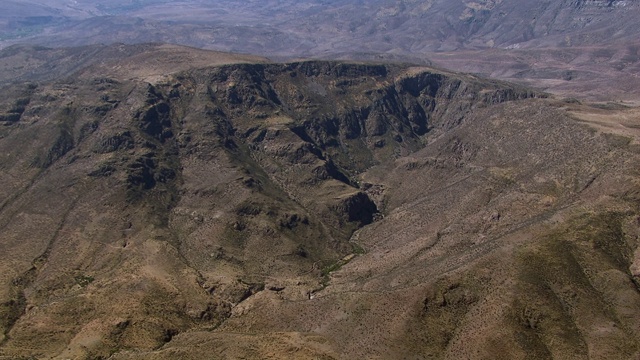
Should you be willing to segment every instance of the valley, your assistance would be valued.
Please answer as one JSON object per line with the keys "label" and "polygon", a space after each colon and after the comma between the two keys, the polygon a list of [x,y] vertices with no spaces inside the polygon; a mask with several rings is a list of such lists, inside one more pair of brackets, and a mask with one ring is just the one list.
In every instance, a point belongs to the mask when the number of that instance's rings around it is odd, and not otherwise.
{"label": "valley", "polygon": [[[576,356],[580,358],[634,357],[638,352],[638,210],[638,123],[636,109],[619,104],[601,105],[559,98],[518,85],[421,66],[327,61],[273,63],[260,59],[164,45],[115,45],[74,51],[25,47],[1,54],[4,60],[38,56],[61,74],[40,72],[39,66],[10,75],[23,81],[5,85],[2,106],[3,202],[1,206],[3,333],[0,358],[35,357],[39,358],[184,359],[209,357],[213,348],[218,358],[458,358],[490,358],[499,350],[508,358]],[[102,62],[84,61],[86,53],[101,54]],[[204,65],[181,68],[185,58]],[[140,68],[140,56],[152,60]]]}
{"label": "valley", "polygon": [[8,0],[0,4],[0,241],[0,360],[8,359],[637,359],[640,355],[640,70],[637,20],[640,3],[630,0],[566,0],[558,1],[476,0],[185,1],[143,0],[129,1]]}

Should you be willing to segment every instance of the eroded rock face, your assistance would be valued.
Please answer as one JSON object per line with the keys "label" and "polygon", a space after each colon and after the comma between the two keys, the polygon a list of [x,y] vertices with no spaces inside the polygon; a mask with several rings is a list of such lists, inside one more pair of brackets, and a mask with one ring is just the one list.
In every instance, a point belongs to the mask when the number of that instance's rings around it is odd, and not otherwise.
{"label": "eroded rock face", "polygon": [[[89,326],[101,342],[82,356],[98,356],[118,343],[131,348],[153,348],[195,325],[217,326],[231,315],[231,309],[264,289],[262,276],[279,278],[279,289],[289,282],[317,288],[323,274],[314,263],[339,259],[352,252],[348,241],[355,230],[373,222],[380,210],[366,192],[358,184],[357,173],[419,149],[431,133],[441,133],[463,121],[465,114],[478,106],[532,96],[532,92],[427,69],[317,61],[286,64],[256,64],[232,65],[184,72],[154,84],[105,78],[39,85],[23,91],[29,96],[8,102],[1,144],[13,158],[8,173],[22,173],[25,181],[8,184],[2,209],[3,226],[13,235],[3,241],[6,256],[18,253],[17,263],[4,270],[2,299],[3,329],[8,354],[19,354],[19,345],[56,330],[52,324],[32,333],[33,324],[48,315],[54,292],[69,299],[55,306],[56,322],[68,330],[52,337],[40,351],[57,353],[70,342],[72,350],[85,341],[73,336],[104,316],[91,310],[103,306],[118,330]],[[15,151],[26,146],[25,138],[35,139],[27,151]],[[37,215],[32,205],[37,198],[43,213]],[[24,232],[31,233],[31,241],[22,241]],[[26,222],[10,220],[19,213]],[[73,315],[76,308],[84,309],[81,317]],[[382,204],[382,193],[376,193],[376,201]],[[167,308],[174,309],[169,317],[163,314]],[[56,196],[47,196],[54,187]]]}
{"label": "eroded rock face", "polygon": [[[638,148],[624,136],[602,135],[574,123],[556,107],[581,106],[547,99],[530,89],[427,68],[314,61],[283,64],[245,64],[193,69],[152,82],[75,78],[62,83],[43,83],[33,89],[19,119],[0,128],[2,158],[0,220],[3,231],[0,256],[0,308],[4,338],[0,354],[13,357],[49,354],[73,358],[113,357],[118,358],[204,354],[194,343],[238,350],[230,356],[255,356],[251,341],[267,351],[277,344],[297,344],[310,355],[401,358],[420,353],[441,357],[470,353],[466,340],[487,355],[498,341],[514,358],[526,353],[564,355],[564,347],[583,352],[584,344],[597,344],[603,355],[632,355],[637,348],[632,305],[637,303],[635,250],[637,193],[632,192]],[[608,338],[599,338],[587,314],[596,314],[592,323],[609,328]],[[581,300],[586,293],[589,299],[607,299],[611,312],[597,300]],[[0,112],[13,113],[13,99]],[[497,328],[510,336],[492,337]],[[599,216],[602,203],[612,210]],[[619,350],[607,344],[624,344]]]}

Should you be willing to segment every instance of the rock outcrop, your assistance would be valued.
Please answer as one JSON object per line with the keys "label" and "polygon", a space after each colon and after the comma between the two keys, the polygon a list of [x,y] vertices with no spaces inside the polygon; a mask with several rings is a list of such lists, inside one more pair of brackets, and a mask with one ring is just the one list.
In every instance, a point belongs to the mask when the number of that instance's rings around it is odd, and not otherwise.
{"label": "rock outcrop", "polygon": [[[602,135],[572,121],[559,107],[586,109],[582,105],[554,100],[527,88],[424,67],[313,61],[308,62],[237,64],[197,68],[142,80],[106,71],[81,71],[61,81],[43,81],[2,99],[0,114],[21,114],[0,126],[0,251],[0,357],[58,356],[62,358],[203,358],[218,350],[221,357],[258,357],[256,348],[279,357],[302,354],[309,357],[404,358],[419,354],[437,357],[503,348],[516,358],[525,353],[564,355],[563,349],[601,349],[600,354],[632,356],[637,349],[636,302],[637,194],[632,191],[637,177],[637,145],[624,135]],[[590,329],[606,326],[606,341]]]}

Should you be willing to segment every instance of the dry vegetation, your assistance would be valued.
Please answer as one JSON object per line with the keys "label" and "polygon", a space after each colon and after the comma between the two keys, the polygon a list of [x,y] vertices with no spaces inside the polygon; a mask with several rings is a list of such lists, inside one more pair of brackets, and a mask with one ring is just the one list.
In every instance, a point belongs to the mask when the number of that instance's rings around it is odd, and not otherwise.
{"label": "dry vegetation", "polygon": [[[637,109],[611,104],[593,104],[557,99],[523,87],[425,67],[316,61],[275,64],[182,48],[155,46],[91,47],[100,54],[119,54],[97,64],[82,50],[48,50],[47,64],[68,68],[39,78],[40,66],[4,78],[33,80],[2,88],[0,142],[0,228],[0,358],[172,359],[229,358],[372,358],[443,359],[634,358],[640,354],[639,235],[639,159]],[[8,57],[20,58],[39,50],[14,48]],[[207,66],[185,69],[182,64],[189,59]]]}

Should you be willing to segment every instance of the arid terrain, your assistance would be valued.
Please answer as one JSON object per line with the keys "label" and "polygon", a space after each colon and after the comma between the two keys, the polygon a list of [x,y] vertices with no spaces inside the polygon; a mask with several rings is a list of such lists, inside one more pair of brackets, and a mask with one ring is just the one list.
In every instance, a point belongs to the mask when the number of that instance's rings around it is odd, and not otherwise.
{"label": "arid terrain", "polygon": [[283,0],[251,1],[225,0],[209,1],[199,0],[177,1],[155,0],[74,1],[68,0],[5,0],[0,6],[0,48],[27,43],[52,47],[60,47],[120,43],[135,44],[153,42],[178,44],[207,49],[264,56],[276,61],[290,61],[298,59],[359,60],[402,62],[430,65],[523,83],[561,95],[604,101],[627,101],[640,94],[638,55],[640,32],[637,21],[640,16],[640,2],[633,0],[562,0],[558,1],[492,0],[400,0],[357,1],[353,0],[313,0],[303,1]]}
{"label": "arid terrain", "polygon": [[640,59],[640,2],[633,0],[321,1],[87,0],[8,0],[0,3],[0,236],[0,359],[640,359]]}
{"label": "arid terrain", "polygon": [[55,50],[21,46],[0,51],[6,70],[19,59],[32,59],[25,66],[3,72],[0,139],[2,176],[0,275],[1,358],[83,359],[322,358],[410,358],[529,359],[548,358],[631,359],[640,356],[640,271],[639,110],[619,103],[589,103],[551,96],[522,86],[423,66],[327,61],[272,63],[260,58],[219,53],[166,45],[114,45]]}

